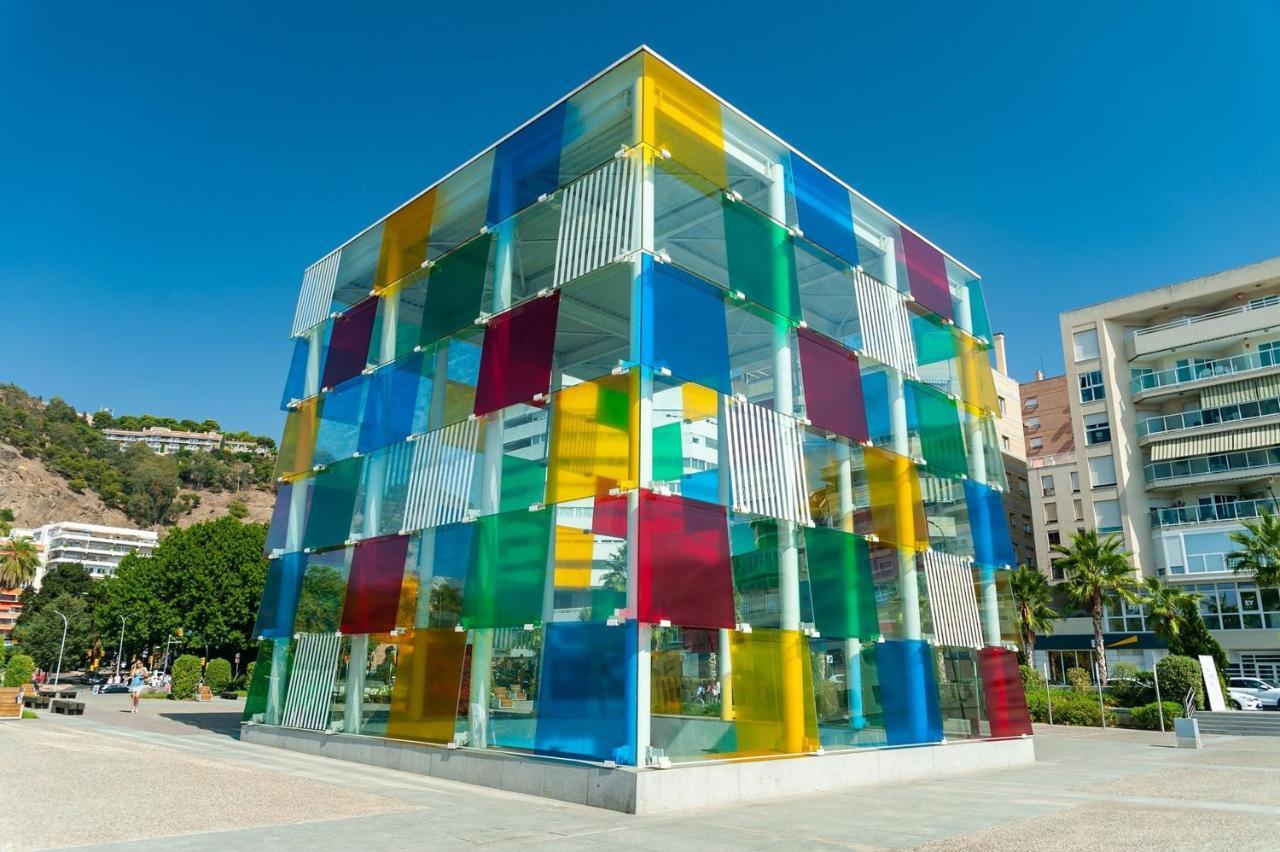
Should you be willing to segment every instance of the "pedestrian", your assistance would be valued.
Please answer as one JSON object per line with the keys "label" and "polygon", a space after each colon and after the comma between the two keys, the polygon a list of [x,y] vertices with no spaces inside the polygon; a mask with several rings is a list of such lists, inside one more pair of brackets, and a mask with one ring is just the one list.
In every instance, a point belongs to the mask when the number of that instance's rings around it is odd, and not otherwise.
{"label": "pedestrian", "polygon": [[139,712],[140,695],[144,687],[145,679],[148,673],[141,660],[135,660],[130,673],[129,691],[131,695],[132,705],[131,713],[135,713]]}

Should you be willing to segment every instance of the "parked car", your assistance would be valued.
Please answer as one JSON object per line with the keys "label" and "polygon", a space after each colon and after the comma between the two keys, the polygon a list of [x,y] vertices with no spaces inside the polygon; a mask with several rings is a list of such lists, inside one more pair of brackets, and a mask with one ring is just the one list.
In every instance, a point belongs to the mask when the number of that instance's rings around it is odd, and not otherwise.
{"label": "parked car", "polygon": [[1228,704],[1235,709],[1242,710],[1262,710],[1262,705],[1260,699],[1246,692],[1229,688],[1228,693]]}
{"label": "parked car", "polygon": [[100,694],[128,693],[129,689],[127,683],[118,683],[114,684],[108,684],[103,686],[100,691]]}
{"label": "parked car", "polygon": [[1259,699],[1263,709],[1274,710],[1280,709],[1280,688],[1258,678],[1248,677],[1231,677],[1228,682],[1229,690],[1242,692],[1253,696]]}

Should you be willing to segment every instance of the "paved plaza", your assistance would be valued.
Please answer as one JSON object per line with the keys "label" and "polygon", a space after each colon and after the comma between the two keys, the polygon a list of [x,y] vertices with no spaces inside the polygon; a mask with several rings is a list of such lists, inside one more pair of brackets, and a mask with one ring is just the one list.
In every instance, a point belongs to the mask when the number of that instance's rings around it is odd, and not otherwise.
{"label": "paved plaza", "polygon": [[474,847],[572,849],[782,848],[1067,849],[1197,848],[1274,849],[1280,836],[1280,739],[1208,737],[1202,752],[1173,749],[1173,734],[1037,727],[1037,764],[951,777],[653,816],[632,816],[241,743],[236,738],[241,703],[219,700],[208,704],[144,701],[139,715],[127,713],[128,696],[88,696],[83,718],[50,717],[0,724],[0,850],[124,844],[136,849],[445,849]]}

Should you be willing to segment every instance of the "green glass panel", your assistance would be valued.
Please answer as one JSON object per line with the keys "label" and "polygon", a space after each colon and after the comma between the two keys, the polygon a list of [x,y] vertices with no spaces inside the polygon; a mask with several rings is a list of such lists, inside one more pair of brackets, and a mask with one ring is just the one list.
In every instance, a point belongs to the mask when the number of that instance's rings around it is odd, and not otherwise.
{"label": "green glass panel", "polygon": [[309,554],[301,588],[294,626],[294,633],[332,633],[339,631],[342,611],[345,599],[351,552],[350,547],[318,553]]}
{"label": "green glass panel", "polygon": [[315,549],[339,545],[346,541],[351,531],[357,491],[360,484],[363,462],[363,458],[356,457],[329,465],[313,479],[312,495],[303,545],[307,549]]}
{"label": "green glass panel", "polygon": [[869,544],[862,536],[824,527],[804,529],[805,550],[814,611],[815,627],[821,636],[847,639],[874,640],[880,636]]}
{"label": "green glass panel", "polygon": [[482,297],[493,239],[491,234],[486,233],[468,242],[436,261],[430,272],[419,340],[420,345],[431,344],[473,323],[480,313]]}
{"label": "green glass panel", "polygon": [[750,300],[797,323],[801,318],[801,308],[792,239],[787,229],[743,203],[733,201],[724,195],[722,203],[730,289],[741,291]]}
{"label": "green glass panel", "polygon": [[948,327],[922,315],[914,315],[911,320],[911,328],[918,363],[922,365],[938,364],[955,358],[955,347],[951,331]]}
{"label": "green glass panel", "polygon": [[549,540],[552,513],[544,509],[536,512],[520,511],[481,517],[475,523],[475,532],[464,590],[461,622],[468,629],[496,627],[519,627],[541,621],[547,569]]}
{"label": "green glass panel", "polygon": [[968,474],[966,448],[957,405],[952,399],[920,383],[909,382],[915,418],[915,424],[920,440],[920,451],[928,466],[936,471],[958,476]]}
{"label": "green glass panel", "polygon": [[258,655],[253,665],[253,674],[251,678],[242,719],[267,724],[279,724],[291,663],[292,639],[263,640],[258,643]]}
{"label": "green glass panel", "polygon": [[529,506],[543,501],[545,492],[546,464],[544,459],[528,459],[510,455],[503,455],[502,463],[501,494],[499,512],[507,512],[523,509],[527,510]]}
{"label": "green glass panel", "polygon": [[679,480],[683,475],[682,432],[682,423],[674,422],[659,427],[653,430],[653,481]]}

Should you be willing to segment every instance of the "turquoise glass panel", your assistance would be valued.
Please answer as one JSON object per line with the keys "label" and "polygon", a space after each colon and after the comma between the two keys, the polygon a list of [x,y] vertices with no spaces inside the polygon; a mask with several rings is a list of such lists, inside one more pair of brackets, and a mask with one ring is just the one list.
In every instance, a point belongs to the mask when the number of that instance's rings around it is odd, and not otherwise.
{"label": "turquoise glass panel", "polygon": [[253,631],[253,636],[260,639],[287,638],[292,636],[306,561],[305,553],[288,553],[277,559],[270,560],[261,603]]}
{"label": "turquoise glass panel", "polygon": [[751,301],[793,322],[800,322],[802,316],[792,239],[787,229],[745,204],[732,201],[725,195],[722,205],[730,289],[740,291]]}
{"label": "turquoise glass panel", "polygon": [[363,458],[352,458],[330,465],[314,477],[303,547],[309,549],[318,549],[343,544],[350,536],[357,492],[360,482]]}

